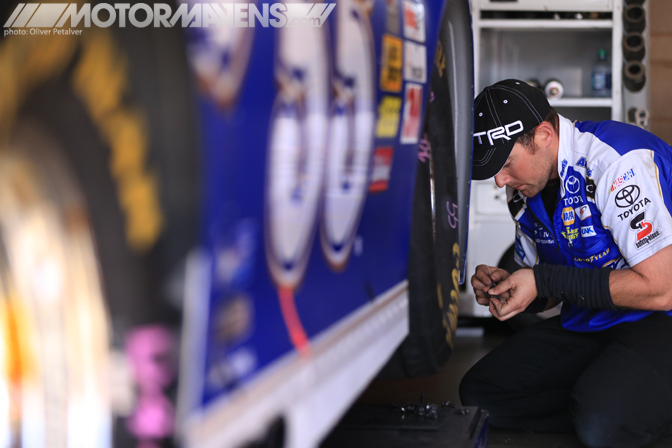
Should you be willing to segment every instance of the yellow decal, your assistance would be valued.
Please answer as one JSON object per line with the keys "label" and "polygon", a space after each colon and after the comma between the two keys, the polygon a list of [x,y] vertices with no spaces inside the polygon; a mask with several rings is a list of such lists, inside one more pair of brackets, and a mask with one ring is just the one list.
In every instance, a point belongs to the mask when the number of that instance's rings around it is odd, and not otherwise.
{"label": "yellow decal", "polygon": [[451,301],[448,312],[448,317],[449,327],[446,335],[448,344],[453,348],[454,336],[457,326],[459,295],[459,265],[460,261],[459,257],[460,253],[459,244],[454,243],[453,248],[453,254],[455,261],[455,267],[452,271],[453,288],[451,291]]}
{"label": "yellow decal", "polygon": [[445,54],[444,54],[441,42],[439,41],[438,43],[434,62],[437,68],[440,77],[443,77],[443,74],[445,70]]}
{"label": "yellow decal", "polygon": [[579,229],[573,229],[569,227],[565,227],[565,231],[562,232],[562,236],[569,241],[573,241],[579,237]]}
{"label": "yellow decal", "polygon": [[401,92],[403,82],[402,75],[403,49],[402,40],[399,38],[384,33],[382,43],[382,55],[381,62],[380,85],[382,90],[393,92]]}
{"label": "yellow decal", "polygon": [[446,341],[452,349],[454,345],[454,336],[457,326],[459,295],[459,244],[455,243],[452,250],[455,263],[455,268],[451,271],[452,279],[452,286],[450,294],[451,299],[447,309],[444,309],[441,288],[440,283],[437,288],[440,308],[442,312],[442,320],[443,326],[446,330]]}
{"label": "yellow decal", "polygon": [[57,78],[72,61],[78,47],[82,50],[73,77],[74,88],[84,103],[101,133],[101,138],[111,147],[111,171],[116,183],[119,200],[126,216],[126,237],[129,244],[136,251],[148,250],[159,237],[164,222],[158,196],[156,178],[145,168],[148,136],[141,114],[122,103],[126,90],[126,65],[116,48],[109,31],[105,29],[93,28],[87,30],[86,39],[67,36],[48,38],[44,36],[27,36],[19,38],[5,38],[0,48],[0,86],[5,87],[0,90],[0,147],[5,146],[21,103],[33,92],[35,88],[49,79]]}
{"label": "yellow decal", "polygon": [[[574,261],[579,262],[593,263],[608,255],[610,251],[610,248],[607,248],[606,250],[601,253],[596,254],[586,258],[576,257],[574,257]],[[564,232],[563,235],[564,237]]]}
{"label": "yellow decal", "polygon": [[400,116],[401,105],[402,103],[401,98],[388,96],[383,97],[378,110],[378,119],[376,131],[376,136],[382,138],[392,138],[396,137],[398,131]]}
{"label": "yellow decal", "polygon": [[127,88],[126,69],[126,62],[116,49],[110,33],[101,29],[90,29],[83,44],[82,56],[73,76],[74,89],[83,100],[101,132],[102,139],[109,144],[111,151],[111,174],[116,181],[119,200],[126,217],[126,237],[129,244],[135,251],[143,251],[151,248],[158,238],[163,224],[163,219],[158,196],[157,182],[154,175],[146,171],[148,136],[143,115],[125,104],[123,100]]}

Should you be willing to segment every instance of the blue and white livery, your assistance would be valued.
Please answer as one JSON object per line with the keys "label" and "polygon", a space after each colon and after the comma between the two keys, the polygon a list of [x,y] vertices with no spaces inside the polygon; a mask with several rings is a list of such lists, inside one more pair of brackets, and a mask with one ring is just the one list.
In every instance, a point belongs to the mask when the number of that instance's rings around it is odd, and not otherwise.
{"label": "blue and white livery", "polygon": [[[611,267],[618,270],[634,266],[672,243],[672,202],[670,194],[672,187],[672,148],[662,140],[634,126],[614,121],[598,122],[574,122],[559,116],[559,135],[558,172],[561,181],[556,208],[552,217],[548,216],[540,194],[526,199],[516,190],[506,187],[509,209],[516,223],[516,262],[529,267],[539,263],[556,264],[586,268]],[[577,331],[599,331],[621,322],[640,320],[652,311],[608,310],[587,309],[564,303],[561,314],[563,327]]]}

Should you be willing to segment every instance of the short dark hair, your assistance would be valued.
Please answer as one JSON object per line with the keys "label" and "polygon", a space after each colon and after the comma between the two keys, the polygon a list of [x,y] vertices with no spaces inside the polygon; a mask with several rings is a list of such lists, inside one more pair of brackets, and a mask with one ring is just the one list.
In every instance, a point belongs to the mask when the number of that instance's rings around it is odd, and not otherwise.
{"label": "short dark hair", "polygon": [[[536,127],[524,134],[518,137],[517,142],[528,149],[534,149],[534,140],[536,129]],[[551,106],[550,109],[543,121],[549,122],[552,126],[556,133],[558,132],[558,114],[556,110]]]}

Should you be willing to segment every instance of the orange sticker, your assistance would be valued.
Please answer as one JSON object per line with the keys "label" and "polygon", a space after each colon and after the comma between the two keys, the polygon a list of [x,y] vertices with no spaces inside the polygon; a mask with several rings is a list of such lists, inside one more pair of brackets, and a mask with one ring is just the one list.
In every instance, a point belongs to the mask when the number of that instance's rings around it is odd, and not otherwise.
{"label": "orange sticker", "polygon": [[382,56],[381,63],[380,86],[383,91],[400,92],[402,88],[402,82],[403,45],[401,39],[388,34],[384,34],[382,44]]}

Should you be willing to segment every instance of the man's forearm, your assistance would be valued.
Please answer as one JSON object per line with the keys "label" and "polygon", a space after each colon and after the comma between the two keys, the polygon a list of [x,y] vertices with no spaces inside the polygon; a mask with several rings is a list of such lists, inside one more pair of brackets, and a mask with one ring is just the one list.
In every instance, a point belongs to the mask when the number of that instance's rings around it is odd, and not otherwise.
{"label": "man's forearm", "polygon": [[590,269],[557,265],[540,264],[533,267],[535,283],[538,297],[545,298],[554,298],[581,307],[597,309],[617,309],[611,298],[609,277],[612,268]]}
{"label": "man's forearm", "polygon": [[568,302],[578,306],[599,309],[630,309],[660,311],[668,311],[672,309],[672,295],[669,287],[665,287],[670,281],[671,276],[666,277],[661,274],[645,276],[636,270],[630,268],[608,271],[604,270],[559,266],[541,265],[535,268],[535,280],[540,297],[549,297],[547,308],[553,306],[550,302]]}
{"label": "man's forearm", "polygon": [[616,306],[630,309],[660,311],[669,311],[672,307],[670,304],[669,292],[657,286],[658,282],[643,276],[633,269],[620,269],[612,272],[610,276],[610,287],[612,299]]}

